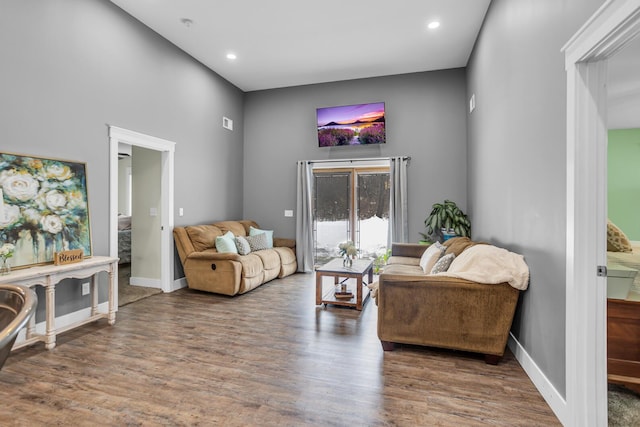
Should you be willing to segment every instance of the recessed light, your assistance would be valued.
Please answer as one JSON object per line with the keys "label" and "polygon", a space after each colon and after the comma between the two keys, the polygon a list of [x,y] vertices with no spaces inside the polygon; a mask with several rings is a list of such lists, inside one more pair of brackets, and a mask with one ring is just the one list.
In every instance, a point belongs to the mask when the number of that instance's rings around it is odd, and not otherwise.
{"label": "recessed light", "polygon": [[439,27],[440,26],[440,22],[438,21],[433,21],[429,23],[428,26],[429,29],[435,29]]}
{"label": "recessed light", "polygon": [[236,54],[232,53],[228,53],[226,56],[227,59],[231,60],[235,60],[237,58]]}

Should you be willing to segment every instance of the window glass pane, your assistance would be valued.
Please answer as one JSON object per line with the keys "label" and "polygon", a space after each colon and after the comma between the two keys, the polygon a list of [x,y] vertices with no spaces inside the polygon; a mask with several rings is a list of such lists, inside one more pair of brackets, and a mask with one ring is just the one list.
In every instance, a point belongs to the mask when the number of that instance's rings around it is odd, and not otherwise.
{"label": "window glass pane", "polygon": [[314,175],[314,220],[315,252],[316,264],[322,264],[327,262],[331,259],[339,256],[338,247],[339,243],[350,239],[350,173],[319,173]]}
{"label": "window glass pane", "polygon": [[389,217],[390,186],[388,173],[359,173],[357,179],[357,236],[360,258],[373,258],[386,252]]}

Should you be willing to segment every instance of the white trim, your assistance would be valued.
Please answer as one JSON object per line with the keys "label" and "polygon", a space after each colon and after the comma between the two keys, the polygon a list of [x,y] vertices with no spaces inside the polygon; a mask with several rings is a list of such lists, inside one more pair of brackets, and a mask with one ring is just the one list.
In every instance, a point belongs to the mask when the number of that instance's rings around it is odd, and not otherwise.
{"label": "white trim", "polygon": [[162,289],[162,285],[161,280],[157,279],[142,277],[137,277],[131,276],[129,282],[132,285],[151,288]]}
{"label": "white trim", "polygon": [[120,142],[162,152],[161,176],[161,191],[162,195],[161,216],[161,289],[165,292],[171,292],[174,273],[173,232],[174,222],[174,166],[175,142],[170,141],[117,127],[108,125],[110,141],[110,215],[109,220],[110,240],[110,255],[116,258],[118,245],[117,237],[118,179],[118,149]]}
{"label": "white trim", "polygon": [[181,278],[180,278],[173,281],[171,290],[169,291],[172,292],[182,288],[187,288],[188,286],[187,282],[185,277]]}
{"label": "white trim", "polygon": [[561,423],[565,424],[566,414],[567,408],[566,401],[545,375],[535,362],[513,335],[510,332],[508,343],[509,348],[533,383],[560,421]]}
{"label": "white trim", "polygon": [[[91,317],[91,306],[83,309],[60,316],[55,318],[55,322],[56,330],[63,331],[68,326],[73,325],[88,319]],[[42,335],[46,335],[46,321],[43,321],[35,324],[35,332]],[[23,328],[19,333],[14,344],[14,348],[22,342],[24,342],[26,337],[26,328]],[[108,301],[98,304],[98,312],[108,312]]]}
{"label": "white trim", "polygon": [[596,265],[606,265],[606,161],[607,157],[606,110],[606,74],[607,60],[640,33],[640,0],[608,0],[571,39],[563,48],[567,75],[567,228],[566,251],[566,416],[561,420],[565,426],[607,426],[606,329],[606,278],[596,277]]}

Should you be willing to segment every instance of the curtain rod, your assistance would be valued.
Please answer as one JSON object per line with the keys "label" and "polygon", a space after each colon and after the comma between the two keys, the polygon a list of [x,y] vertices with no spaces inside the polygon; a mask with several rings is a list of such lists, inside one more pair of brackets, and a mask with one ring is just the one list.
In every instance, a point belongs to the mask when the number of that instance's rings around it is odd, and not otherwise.
{"label": "curtain rod", "polygon": [[[347,159],[336,159],[314,160],[308,160],[307,162],[308,164],[317,163],[344,162],[351,162],[349,163],[364,161],[374,161],[387,160],[391,160],[391,157],[382,157],[380,158],[369,158]],[[402,159],[409,161],[411,160],[411,156],[402,156]]]}

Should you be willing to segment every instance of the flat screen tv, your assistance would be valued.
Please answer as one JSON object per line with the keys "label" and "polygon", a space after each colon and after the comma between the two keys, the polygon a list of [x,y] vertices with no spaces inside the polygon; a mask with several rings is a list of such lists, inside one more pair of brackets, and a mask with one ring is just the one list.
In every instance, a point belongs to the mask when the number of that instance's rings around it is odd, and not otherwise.
{"label": "flat screen tv", "polygon": [[386,143],[385,122],[385,102],[360,104],[321,108],[317,108],[317,130],[319,147],[347,146],[381,144]]}

